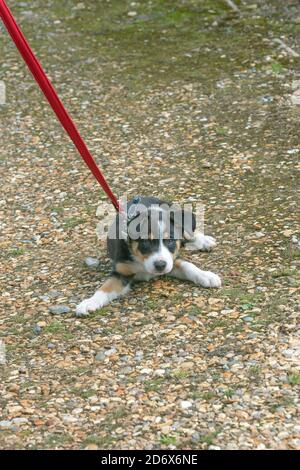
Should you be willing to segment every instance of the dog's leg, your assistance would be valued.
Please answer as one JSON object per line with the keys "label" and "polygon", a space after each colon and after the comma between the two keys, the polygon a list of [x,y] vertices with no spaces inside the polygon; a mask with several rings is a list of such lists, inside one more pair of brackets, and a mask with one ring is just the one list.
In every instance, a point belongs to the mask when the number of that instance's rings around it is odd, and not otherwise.
{"label": "dog's leg", "polygon": [[174,261],[174,266],[170,274],[172,276],[182,280],[187,280],[193,282],[198,285],[208,288],[216,288],[221,286],[221,280],[219,276],[209,271],[202,271],[192,263],[179,259]]}
{"label": "dog's leg", "polygon": [[205,234],[199,233],[194,233],[194,238],[189,241],[185,242],[184,246],[187,250],[194,251],[198,250],[205,251],[209,251],[215,247],[216,245],[216,241],[213,237],[204,235]]}
{"label": "dog's leg", "polygon": [[88,315],[89,312],[94,311],[106,305],[116,298],[129,292],[131,279],[118,273],[114,272],[96,292],[93,296],[89,298],[82,301],[76,308],[76,316],[83,316]]}

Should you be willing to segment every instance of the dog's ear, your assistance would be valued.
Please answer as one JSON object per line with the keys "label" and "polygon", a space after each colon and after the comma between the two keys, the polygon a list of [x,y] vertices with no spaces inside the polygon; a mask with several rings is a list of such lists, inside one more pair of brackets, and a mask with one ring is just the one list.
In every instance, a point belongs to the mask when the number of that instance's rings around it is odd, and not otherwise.
{"label": "dog's ear", "polygon": [[183,240],[184,241],[190,241],[194,239],[194,232],[196,228],[196,218],[193,212],[187,210],[179,209],[170,210],[171,234],[174,238]]}

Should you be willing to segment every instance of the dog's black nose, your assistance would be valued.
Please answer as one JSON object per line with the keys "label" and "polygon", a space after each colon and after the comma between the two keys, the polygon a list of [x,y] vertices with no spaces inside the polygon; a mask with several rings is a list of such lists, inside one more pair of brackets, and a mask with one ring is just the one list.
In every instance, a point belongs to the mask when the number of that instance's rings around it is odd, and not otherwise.
{"label": "dog's black nose", "polygon": [[154,266],[156,270],[156,271],[161,272],[164,270],[167,264],[164,260],[160,260],[155,262],[154,261]]}

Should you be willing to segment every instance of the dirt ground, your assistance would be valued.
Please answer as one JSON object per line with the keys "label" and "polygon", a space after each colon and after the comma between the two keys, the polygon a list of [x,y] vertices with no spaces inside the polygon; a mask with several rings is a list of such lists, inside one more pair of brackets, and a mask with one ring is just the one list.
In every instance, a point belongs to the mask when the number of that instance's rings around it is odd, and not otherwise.
{"label": "dirt ground", "polygon": [[[75,304],[92,294],[111,269],[104,244],[96,241],[96,209],[106,197],[68,140],[1,24],[0,78],[6,87],[6,103],[0,105],[1,169],[0,220],[1,303],[0,310],[0,447],[7,449],[300,449],[299,401],[300,365],[299,295],[300,281],[299,175],[300,61],[300,6],[297,0],[236,0],[237,12],[222,0],[82,1],[37,0],[17,2],[12,0],[8,3],[117,195],[156,195],[178,202],[200,202],[205,204],[205,233],[215,236],[219,244],[212,253],[191,253],[186,258],[222,276],[222,289],[209,290],[168,278],[137,285],[129,295],[85,318],[75,317]],[[86,257],[99,258],[98,269],[86,266]]]}

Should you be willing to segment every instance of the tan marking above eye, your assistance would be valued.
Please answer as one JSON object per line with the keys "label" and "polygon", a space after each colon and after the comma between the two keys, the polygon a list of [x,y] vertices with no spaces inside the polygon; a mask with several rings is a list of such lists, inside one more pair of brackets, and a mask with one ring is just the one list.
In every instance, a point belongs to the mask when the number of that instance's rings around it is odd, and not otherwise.
{"label": "tan marking above eye", "polygon": [[181,243],[180,245],[180,240],[176,240],[176,248],[174,252],[172,254],[173,260],[175,260],[177,256],[180,249]]}
{"label": "tan marking above eye", "polygon": [[131,244],[131,250],[134,256],[138,259],[143,262],[147,259],[149,255],[145,255],[140,252],[138,248],[138,243],[137,241],[133,241]]}
{"label": "tan marking above eye", "polygon": [[138,242],[134,241],[133,241],[131,243],[131,249],[132,253],[136,256],[138,252]]}

